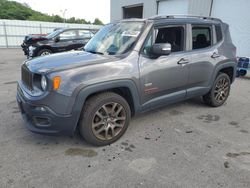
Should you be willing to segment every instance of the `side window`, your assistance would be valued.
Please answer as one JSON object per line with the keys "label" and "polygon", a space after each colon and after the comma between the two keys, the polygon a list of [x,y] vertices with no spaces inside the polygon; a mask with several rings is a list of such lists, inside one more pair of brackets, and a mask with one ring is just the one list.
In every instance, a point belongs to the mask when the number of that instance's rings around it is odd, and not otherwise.
{"label": "side window", "polygon": [[[174,52],[179,52],[184,50],[184,27],[180,26],[176,27],[172,27],[158,28],[153,31],[155,32],[151,32],[150,36],[147,39],[144,45],[143,50],[143,54],[148,55],[149,55],[152,46],[155,42],[155,44],[160,43],[170,43],[171,45],[171,51]],[[153,33],[155,34],[155,37],[152,36],[154,36]]]}
{"label": "side window", "polygon": [[175,27],[159,28],[157,31],[157,33],[155,43],[170,43],[171,45],[171,50],[172,52],[176,52],[183,51],[184,47],[184,28],[179,26],[180,27]]}
{"label": "side window", "polygon": [[76,33],[76,31],[74,30],[67,30],[69,31],[62,32],[60,35],[60,40],[73,39],[77,38]]}
{"label": "side window", "polygon": [[203,27],[197,26],[193,26],[192,29],[192,39],[193,49],[200,49],[208,47],[212,45],[211,32],[211,28],[209,27]]}
{"label": "side window", "polygon": [[79,30],[79,38],[84,38],[82,39],[87,38],[91,38],[92,34],[91,36],[92,33],[90,31],[86,30]]}
{"label": "side window", "polygon": [[219,25],[215,25],[216,36],[217,42],[221,41],[223,37],[222,34],[221,26]]}

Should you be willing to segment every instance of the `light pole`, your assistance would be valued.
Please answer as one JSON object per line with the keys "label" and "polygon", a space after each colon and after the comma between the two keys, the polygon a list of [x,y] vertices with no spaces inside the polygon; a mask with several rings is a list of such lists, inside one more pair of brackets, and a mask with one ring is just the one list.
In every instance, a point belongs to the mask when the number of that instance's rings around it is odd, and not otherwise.
{"label": "light pole", "polygon": [[67,9],[63,9],[65,10],[60,10],[61,14],[62,12],[64,22],[64,24],[66,20],[65,16]]}

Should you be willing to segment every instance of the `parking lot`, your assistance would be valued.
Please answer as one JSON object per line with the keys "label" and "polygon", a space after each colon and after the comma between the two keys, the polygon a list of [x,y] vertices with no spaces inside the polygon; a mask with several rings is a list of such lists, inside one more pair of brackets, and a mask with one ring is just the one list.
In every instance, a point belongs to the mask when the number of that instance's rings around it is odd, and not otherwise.
{"label": "parking lot", "polygon": [[199,98],[190,100],[165,107],[134,117],[125,135],[114,144],[104,147],[94,147],[85,143],[77,133],[74,137],[51,137],[34,134],[26,130],[15,100],[16,90],[16,82],[20,77],[20,67],[25,58],[21,49],[0,49],[0,183],[0,187],[60,188],[69,187],[74,188],[81,187],[146,187],[150,188],[159,187],[183,187],[198,188],[230,187],[235,188],[250,187],[250,75],[243,78],[237,78],[231,89],[231,95],[224,106],[217,108],[210,108],[203,104]]}

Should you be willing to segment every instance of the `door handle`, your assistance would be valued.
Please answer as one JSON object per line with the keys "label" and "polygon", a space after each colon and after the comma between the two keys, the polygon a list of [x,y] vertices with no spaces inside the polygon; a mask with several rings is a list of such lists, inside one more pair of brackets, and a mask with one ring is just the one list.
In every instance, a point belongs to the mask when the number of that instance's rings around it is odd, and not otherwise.
{"label": "door handle", "polygon": [[190,62],[186,59],[182,58],[176,63],[180,65],[184,65]]}
{"label": "door handle", "polygon": [[217,58],[221,56],[216,52],[214,52],[211,57],[212,58]]}

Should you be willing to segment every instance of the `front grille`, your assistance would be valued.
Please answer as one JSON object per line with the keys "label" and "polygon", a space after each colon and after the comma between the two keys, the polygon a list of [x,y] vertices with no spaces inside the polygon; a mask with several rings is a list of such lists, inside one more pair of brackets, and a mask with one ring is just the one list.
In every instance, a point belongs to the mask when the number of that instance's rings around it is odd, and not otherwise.
{"label": "front grille", "polygon": [[32,84],[32,79],[33,81],[32,76],[33,78],[32,74],[26,66],[25,63],[22,67],[21,71],[21,75],[22,81],[26,87],[30,90],[31,90],[33,89]]}

